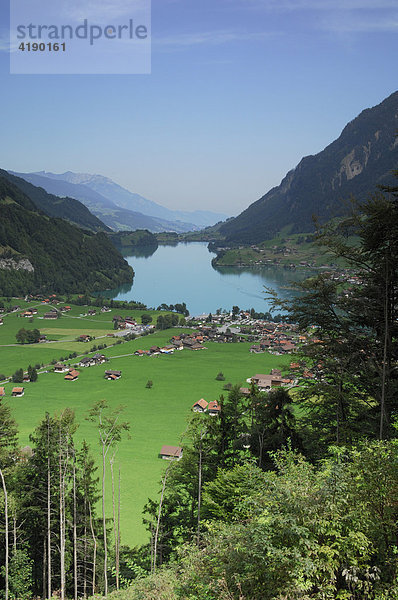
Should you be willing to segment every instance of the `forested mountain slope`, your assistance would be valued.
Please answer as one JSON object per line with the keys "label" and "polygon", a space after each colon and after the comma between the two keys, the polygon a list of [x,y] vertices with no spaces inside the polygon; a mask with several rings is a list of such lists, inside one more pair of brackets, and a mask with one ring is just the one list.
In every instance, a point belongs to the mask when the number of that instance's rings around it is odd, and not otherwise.
{"label": "forested mountain slope", "polygon": [[313,215],[317,215],[322,222],[345,213],[343,200],[353,195],[359,200],[364,200],[377,184],[388,184],[392,179],[391,171],[398,166],[398,92],[395,92],[380,104],[365,110],[345,127],[340,136],[320,153],[303,158],[295,169],[289,172],[278,187],[272,189],[238,216],[222,226],[220,232],[226,236],[227,242],[248,243],[257,242],[272,238],[285,227],[292,233],[307,232],[313,229]]}
{"label": "forested mountain slope", "polygon": [[35,291],[72,292],[107,289],[133,280],[133,271],[112,244],[105,233],[100,232],[96,234],[80,229],[61,219],[49,217],[41,212],[23,192],[5,178],[0,176],[0,295],[17,295]]}

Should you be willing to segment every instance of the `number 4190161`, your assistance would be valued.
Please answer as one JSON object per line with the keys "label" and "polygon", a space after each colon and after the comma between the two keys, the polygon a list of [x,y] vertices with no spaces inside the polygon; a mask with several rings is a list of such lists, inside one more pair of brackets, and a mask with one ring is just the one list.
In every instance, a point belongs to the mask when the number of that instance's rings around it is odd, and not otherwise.
{"label": "number 4190161", "polygon": [[59,43],[55,43],[47,42],[49,43],[40,42],[42,43],[32,42],[34,43],[28,42],[22,42],[19,46],[19,50],[24,51],[31,51],[35,52],[39,51],[42,52],[46,51],[50,51],[56,52],[61,51],[65,52],[66,48],[66,43],[64,42],[60,44]]}

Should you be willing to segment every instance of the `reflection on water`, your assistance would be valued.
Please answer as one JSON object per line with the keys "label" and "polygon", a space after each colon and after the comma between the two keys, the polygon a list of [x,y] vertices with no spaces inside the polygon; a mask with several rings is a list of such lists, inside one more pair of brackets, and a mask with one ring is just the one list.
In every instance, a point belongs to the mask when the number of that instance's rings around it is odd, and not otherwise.
{"label": "reflection on water", "polygon": [[256,267],[247,269],[231,267],[213,268],[210,262],[214,255],[208,251],[206,242],[189,242],[173,246],[160,245],[155,253],[147,248],[138,250],[125,248],[123,254],[135,272],[133,285],[125,285],[105,293],[106,297],[121,300],[133,300],[143,302],[150,307],[156,307],[162,303],[171,304],[185,301],[191,314],[214,312],[219,308],[230,310],[234,304],[244,309],[253,307],[257,311],[266,312],[270,307],[264,295],[264,286],[274,289],[282,299],[297,294],[294,290],[295,284],[310,274],[300,270],[292,271],[274,267]]}
{"label": "reflection on water", "polygon": [[123,257],[147,258],[151,256],[157,251],[158,245],[151,246],[147,245],[142,247],[132,246],[125,246],[121,248],[118,248]]}

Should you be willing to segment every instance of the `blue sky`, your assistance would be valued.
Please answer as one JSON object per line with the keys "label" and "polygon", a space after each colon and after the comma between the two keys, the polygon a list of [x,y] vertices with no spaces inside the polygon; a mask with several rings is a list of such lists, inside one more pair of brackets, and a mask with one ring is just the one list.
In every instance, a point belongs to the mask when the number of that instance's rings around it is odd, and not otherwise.
{"label": "blue sky", "polygon": [[[152,73],[148,75],[10,75],[6,40],[9,15],[5,1],[1,5],[0,74],[0,167],[20,171],[79,171],[106,175],[133,191],[171,208],[190,209],[202,208],[237,214],[275,185],[305,155],[317,153],[339,135],[345,124],[365,108],[373,106],[398,89],[397,72],[398,40],[398,0],[152,0]],[[103,0],[117,11],[118,4],[125,6],[128,0]]]}

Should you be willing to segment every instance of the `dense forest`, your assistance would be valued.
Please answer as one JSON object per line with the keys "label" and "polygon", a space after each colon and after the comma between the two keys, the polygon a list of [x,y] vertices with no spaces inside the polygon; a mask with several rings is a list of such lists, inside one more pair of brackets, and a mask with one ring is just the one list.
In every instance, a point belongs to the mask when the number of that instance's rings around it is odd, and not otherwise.
{"label": "dense forest", "polygon": [[[133,271],[110,242],[105,233],[100,232],[96,234],[78,228],[61,219],[51,218],[40,212],[32,201],[16,187],[0,176],[0,259],[4,262],[0,269],[0,293],[4,296],[19,295],[31,292],[48,292],[69,293],[108,289],[133,280]],[[29,263],[21,262],[25,258]]]}

